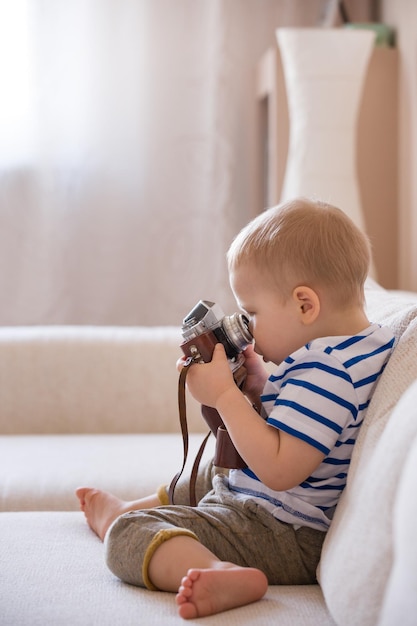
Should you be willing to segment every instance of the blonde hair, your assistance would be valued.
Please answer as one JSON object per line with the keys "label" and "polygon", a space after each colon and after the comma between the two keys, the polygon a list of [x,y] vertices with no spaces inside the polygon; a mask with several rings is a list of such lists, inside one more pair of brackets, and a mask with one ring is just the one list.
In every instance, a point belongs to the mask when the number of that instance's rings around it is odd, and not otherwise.
{"label": "blonde hair", "polygon": [[371,256],[369,240],[345,213],[333,206],[323,202],[298,198],[263,212],[242,229],[230,246],[227,256],[229,272],[247,264],[262,272],[266,279],[272,281],[284,299],[290,296],[295,286],[305,285],[315,289],[325,289],[335,304],[342,306],[351,302],[363,304],[364,298],[364,283],[368,274]]}

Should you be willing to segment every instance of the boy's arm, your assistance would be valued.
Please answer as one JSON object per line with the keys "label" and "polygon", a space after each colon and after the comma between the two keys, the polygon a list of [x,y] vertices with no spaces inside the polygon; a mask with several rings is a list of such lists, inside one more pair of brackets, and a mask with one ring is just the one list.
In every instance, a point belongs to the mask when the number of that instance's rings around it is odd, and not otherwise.
{"label": "boy's arm", "polygon": [[299,485],[313,473],[324,459],[325,455],[311,445],[272,426],[265,422],[249,404],[237,388],[231,388],[219,397],[216,407],[224,422],[235,446],[244,460],[262,482],[271,489],[278,491],[284,491]]}
{"label": "boy's arm", "polygon": [[215,348],[212,361],[207,364],[191,366],[187,379],[187,383],[193,396],[203,404],[214,407],[218,410],[238,451],[248,465],[265,485],[274,490],[283,491],[294,487],[304,481],[320,464],[324,457],[323,453],[299,439],[281,431],[268,424],[258,414],[235,384],[222,345],[218,344]]}

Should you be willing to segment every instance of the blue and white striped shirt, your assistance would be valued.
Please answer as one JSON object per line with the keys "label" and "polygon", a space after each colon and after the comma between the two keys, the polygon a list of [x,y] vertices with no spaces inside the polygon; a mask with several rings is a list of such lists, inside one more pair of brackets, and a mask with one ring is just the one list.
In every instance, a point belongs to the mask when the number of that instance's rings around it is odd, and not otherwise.
{"label": "blue and white striped shirt", "polygon": [[285,492],[277,492],[265,486],[249,468],[242,470],[230,470],[229,485],[231,490],[254,498],[280,520],[297,525],[308,526],[326,531],[331,522],[331,517],[340,495],[345,486],[353,447],[377,382],[393,349],[395,338],[388,328],[373,324],[356,336],[318,338],[314,340],[288,357],[268,379],[261,400],[269,424],[310,444],[326,455],[320,466],[300,485]]}

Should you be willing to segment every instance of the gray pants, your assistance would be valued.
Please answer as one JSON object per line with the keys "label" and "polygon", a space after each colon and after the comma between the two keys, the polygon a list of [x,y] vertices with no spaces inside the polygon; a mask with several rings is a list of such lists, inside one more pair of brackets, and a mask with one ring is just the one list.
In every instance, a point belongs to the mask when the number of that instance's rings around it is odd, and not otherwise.
{"label": "gray pants", "polygon": [[279,521],[256,502],[244,496],[231,492],[227,486],[227,476],[220,474],[211,479],[211,468],[205,468],[199,477],[198,492],[201,496],[209,487],[213,487],[199,502],[197,507],[188,506],[188,486],[184,482],[177,487],[175,501],[181,503],[140,511],[133,511],[120,516],[110,528],[105,539],[107,565],[116,576],[130,584],[155,589],[148,575],[148,566],[154,552],[161,543],[177,535],[186,535],[198,540],[222,561],[229,561],[241,566],[254,567],[263,571],[271,584],[289,585],[296,584],[311,584],[316,582],[316,570],[326,533],[303,526],[297,530],[291,525]]}

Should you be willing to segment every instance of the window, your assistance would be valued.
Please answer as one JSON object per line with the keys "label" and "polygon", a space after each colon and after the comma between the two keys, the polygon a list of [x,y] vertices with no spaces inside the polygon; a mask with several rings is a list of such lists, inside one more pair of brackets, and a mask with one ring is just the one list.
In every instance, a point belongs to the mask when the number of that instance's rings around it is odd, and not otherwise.
{"label": "window", "polygon": [[34,55],[33,42],[31,36],[31,21],[30,0],[0,0],[0,80],[1,90],[0,113],[0,168],[7,169],[18,164],[22,165],[31,159],[34,147]]}

